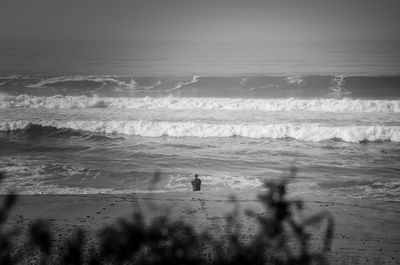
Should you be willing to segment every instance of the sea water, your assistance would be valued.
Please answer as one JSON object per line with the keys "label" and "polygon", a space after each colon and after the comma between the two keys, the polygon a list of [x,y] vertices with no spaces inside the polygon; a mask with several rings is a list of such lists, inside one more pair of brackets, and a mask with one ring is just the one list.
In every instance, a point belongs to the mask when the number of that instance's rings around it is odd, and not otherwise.
{"label": "sea water", "polygon": [[[4,41],[0,45],[0,169],[7,172],[0,189],[2,193],[13,190],[21,194],[68,194],[154,192],[179,192],[191,190],[190,181],[194,173],[199,173],[204,191],[260,190],[264,180],[279,178],[292,165],[299,169],[289,188],[295,193],[308,193],[382,200],[400,200],[400,46],[393,42],[375,43],[303,43],[227,44],[117,43],[37,42],[16,42]],[[155,179],[155,172],[161,172],[160,177]]]}

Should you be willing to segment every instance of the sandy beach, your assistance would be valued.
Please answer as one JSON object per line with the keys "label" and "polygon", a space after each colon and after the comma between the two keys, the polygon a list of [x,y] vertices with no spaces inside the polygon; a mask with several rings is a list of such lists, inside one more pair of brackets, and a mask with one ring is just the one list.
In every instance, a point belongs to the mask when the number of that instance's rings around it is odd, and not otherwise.
{"label": "sandy beach", "polygon": [[[295,1],[187,1],[179,0],[157,1],[133,0],[128,1],[86,0],[81,1],[27,0],[10,1],[0,0],[0,264],[110,264],[203,264],[326,264],[343,265],[400,264],[400,0]],[[19,194],[16,205],[10,210],[14,197],[7,197],[10,191]],[[263,185],[267,181],[283,181],[282,185]],[[267,188],[272,189],[270,196],[258,197]],[[286,188],[291,201],[281,199]],[[196,175],[202,181],[191,182]],[[270,209],[264,209],[262,199]]]}
{"label": "sandy beach", "polygon": [[[17,205],[12,212],[8,224],[25,228],[35,219],[42,218],[50,221],[55,232],[55,239],[59,241],[79,226],[91,232],[95,232],[105,225],[110,224],[120,217],[127,217],[135,211],[141,211],[148,219],[163,214],[167,214],[173,219],[179,219],[193,224],[199,232],[206,230],[217,237],[225,235],[226,214],[234,208],[226,192],[180,193],[142,194],[116,195],[42,195],[20,196]],[[327,210],[334,216],[336,224],[332,249],[330,256],[331,264],[400,264],[400,226],[399,222],[400,214],[399,202],[374,201],[358,199],[341,199],[332,197],[308,195],[303,194],[301,198],[305,201],[305,214],[309,214]],[[242,227],[240,237],[244,240],[249,239],[256,229],[256,224],[249,218],[243,214],[243,209],[251,209],[260,214],[264,211],[253,192],[242,191],[235,194],[240,205],[241,213],[240,220]],[[313,235],[313,247],[318,247],[323,233],[323,227],[310,230]]]}

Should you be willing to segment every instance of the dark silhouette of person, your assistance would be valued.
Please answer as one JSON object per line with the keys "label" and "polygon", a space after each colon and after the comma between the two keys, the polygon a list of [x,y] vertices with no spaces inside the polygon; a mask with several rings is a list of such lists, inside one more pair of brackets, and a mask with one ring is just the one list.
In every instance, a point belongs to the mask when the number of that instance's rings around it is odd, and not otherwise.
{"label": "dark silhouette of person", "polygon": [[195,174],[195,177],[192,181],[193,191],[200,191],[201,189],[201,181],[198,177],[198,174]]}

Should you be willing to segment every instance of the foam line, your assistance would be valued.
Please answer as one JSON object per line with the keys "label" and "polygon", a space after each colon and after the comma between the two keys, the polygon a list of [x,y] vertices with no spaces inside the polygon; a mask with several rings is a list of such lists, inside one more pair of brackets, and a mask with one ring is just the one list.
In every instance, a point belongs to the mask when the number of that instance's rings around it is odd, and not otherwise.
{"label": "foam line", "polygon": [[160,137],[164,136],[177,137],[232,137],[265,138],[278,139],[291,138],[302,141],[307,141],[316,142],[333,139],[340,139],[347,142],[374,141],[387,141],[400,142],[400,126],[346,126],[334,127],[317,124],[273,124],[251,123],[221,123],[199,122],[190,121],[186,122],[157,121],[143,120],[113,121],[61,120],[37,120],[33,121],[23,120],[18,120],[14,121],[4,121],[0,123],[0,131],[11,131],[25,129],[32,125],[36,125],[61,129],[69,129],[110,134],[120,134],[133,135],[147,137]]}
{"label": "foam line", "polygon": [[211,110],[229,110],[262,111],[308,111],[331,112],[382,112],[387,113],[400,112],[400,100],[372,100],[350,99],[251,99],[217,98],[185,98],[163,97],[124,98],[76,96],[63,96],[59,95],[46,97],[33,96],[29,95],[9,96],[4,94],[0,94],[0,108],[35,108],[62,109],[85,108],[119,108],[142,109],[149,109],[166,108],[180,110],[200,109]]}

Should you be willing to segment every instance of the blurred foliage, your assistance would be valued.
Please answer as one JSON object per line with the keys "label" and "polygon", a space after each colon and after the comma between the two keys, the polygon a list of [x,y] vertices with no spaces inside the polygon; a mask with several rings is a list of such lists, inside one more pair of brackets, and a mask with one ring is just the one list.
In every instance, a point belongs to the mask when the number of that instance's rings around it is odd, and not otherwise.
{"label": "blurred foliage", "polygon": [[[97,244],[91,246],[87,241],[87,232],[78,229],[63,241],[62,245],[57,247],[53,243],[54,236],[48,222],[44,220],[38,220],[32,223],[26,234],[23,246],[16,246],[17,237],[21,232],[14,228],[6,225],[10,212],[17,200],[17,196],[12,193],[4,197],[0,210],[0,264],[39,264],[43,265],[50,264],[75,265],[86,264],[92,265],[103,264],[138,264],[142,265],[171,264],[211,264],[215,265],[256,264],[326,264],[326,254],[330,248],[334,225],[333,219],[329,213],[324,212],[302,218],[303,201],[288,200],[286,190],[288,180],[296,174],[296,169],[292,168],[288,176],[279,181],[265,182],[266,191],[259,195],[259,200],[265,209],[265,213],[261,214],[248,210],[246,216],[255,220],[258,225],[258,229],[255,235],[250,236],[250,240],[241,240],[239,204],[233,196],[231,200],[234,204],[234,210],[227,217],[227,223],[226,230],[228,235],[227,239],[216,239],[206,232],[200,233],[190,224],[179,221],[172,221],[166,216],[155,218],[146,223],[142,213],[135,213],[129,218],[121,218],[115,223],[102,228],[98,233]],[[310,242],[311,236],[308,231],[310,226],[325,224],[325,232],[320,250],[312,250]],[[4,178],[4,173],[0,173],[0,178]]]}

